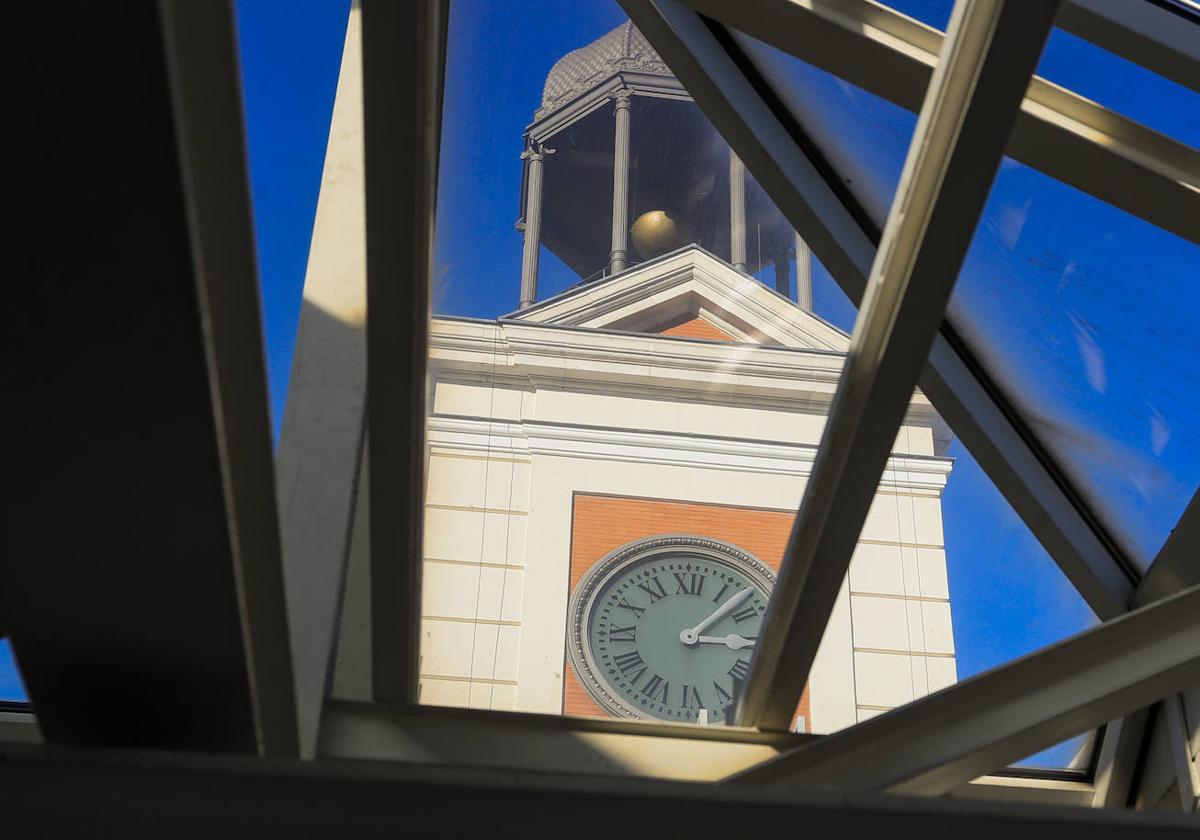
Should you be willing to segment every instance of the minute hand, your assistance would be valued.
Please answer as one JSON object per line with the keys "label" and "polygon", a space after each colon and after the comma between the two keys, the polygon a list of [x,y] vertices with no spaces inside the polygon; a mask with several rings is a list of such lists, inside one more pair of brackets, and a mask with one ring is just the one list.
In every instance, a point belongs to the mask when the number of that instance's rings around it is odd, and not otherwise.
{"label": "minute hand", "polygon": [[687,645],[693,645],[697,643],[700,634],[719,621],[731,612],[741,603],[752,594],[753,590],[748,587],[732,596],[710,615],[692,628],[682,630],[680,634],[680,641]]}

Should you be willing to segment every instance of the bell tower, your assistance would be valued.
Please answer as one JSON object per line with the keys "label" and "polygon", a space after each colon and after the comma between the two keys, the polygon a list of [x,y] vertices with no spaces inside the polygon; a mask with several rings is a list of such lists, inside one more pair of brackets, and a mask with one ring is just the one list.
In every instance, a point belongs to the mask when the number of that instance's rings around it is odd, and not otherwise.
{"label": "bell tower", "polygon": [[525,235],[519,308],[528,308],[538,300],[539,257],[543,244],[577,275],[579,284],[594,282],[688,245],[697,245],[745,274],[760,276],[768,266],[774,266],[773,288],[791,298],[791,265],[796,264],[796,302],[806,311],[812,311],[809,251],[640,32],[628,21],[592,43],[568,54],[555,63],[545,82],[541,103],[525,133],[521,212],[517,227]]}

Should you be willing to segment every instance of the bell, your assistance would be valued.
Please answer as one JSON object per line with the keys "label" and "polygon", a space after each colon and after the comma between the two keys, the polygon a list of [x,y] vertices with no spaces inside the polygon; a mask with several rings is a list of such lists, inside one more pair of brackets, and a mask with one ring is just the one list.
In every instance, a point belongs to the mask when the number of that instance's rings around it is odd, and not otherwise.
{"label": "bell", "polygon": [[637,253],[644,261],[676,249],[693,241],[692,233],[678,212],[664,210],[654,210],[644,213],[636,219],[631,229],[632,243]]}

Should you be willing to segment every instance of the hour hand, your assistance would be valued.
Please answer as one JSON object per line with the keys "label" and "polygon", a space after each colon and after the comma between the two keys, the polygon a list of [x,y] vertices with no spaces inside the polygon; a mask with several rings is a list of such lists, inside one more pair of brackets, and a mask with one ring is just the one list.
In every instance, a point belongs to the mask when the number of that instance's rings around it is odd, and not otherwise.
{"label": "hour hand", "polygon": [[702,643],[725,644],[731,649],[736,651],[744,648],[751,648],[755,646],[755,639],[745,637],[738,634],[729,634],[725,636],[708,636],[702,635],[698,637],[698,642]]}

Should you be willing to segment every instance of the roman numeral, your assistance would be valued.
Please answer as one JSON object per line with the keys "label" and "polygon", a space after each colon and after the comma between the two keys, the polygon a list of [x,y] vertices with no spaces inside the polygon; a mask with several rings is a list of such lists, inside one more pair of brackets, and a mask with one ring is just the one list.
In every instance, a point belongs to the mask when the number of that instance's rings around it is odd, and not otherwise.
{"label": "roman numeral", "polygon": [[719,592],[713,597],[712,601],[715,603],[720,603],[722,598],[724,594],[729,588],[729,584],[724,584]]}
{"label": "roman numeral", "polygon": [[622,598],[622,599],[617,606],[630,611],[634,613],[635,617],[639,619],[645,611],[645,608],[641,608],[630,604],[626,598]]}
{"label": "roman numeral", "polygon": [[650,597],[650,603],[652,604],[668,595],[657,577],[654,577],[647,581],[637,584],[637,587],[646,592]]}
{"label": "roman numeral", "polygon": [[636,625],[625,627],[618,627],[614,625],[609,629],[609,640],[612,642],[636,642]]}
{"label": "roman numeral", "polygon": [[718,698],[718,705],[725,705],[733,700],[733,696],[721,687],[718,683],[714,681],[713,685]]}
{"label": "roman numeral", "polygon": [[659,675],[654,674],[644,687],[641,689],[642,693],[651,699],[663,704],[667,703],[667,699],[670,685],[669,681],[664,681]]}
{"label": "roman numeral", "polygon": [[647,669],[645,664],[641,657],[639,652],[635,650],[618,656],[614,656],[614,662],[621,671],[623,676],[634,686]]}
{"label": "roman numeral", "polygon": [[674,577],[677,583],[677,592],[674,594],[683,594],[701,596],[706,578],[704,575],[696,573],[687,574],[675,573]]}
{"label": "roman numeral", "polygon": [[735,682],[739,682],[743,681],[748,677],[750,670],[750,664],[749,660],[737,659],[732,667],[727,673]]}
{"label": "roman numeral", "polygon": [[699,694],[697,689],[691,686],[684,684],[682,687],[682,699],[681,708],[702,708],[704,704]]}
{"label": "roman numeral", "polygon": [[614,662],[618,668],[623,674],[637,667],[644,667],[644,661],[636,649],[635,651],[624,653],[613,657]]}
{"label": "roman numeral", "polygon": [[757,617],[758,613],[754,606],[751,605],[732,613],[731,617],[734,619],[735,623],[740,623],[749,619]]}

